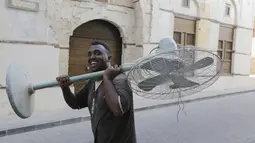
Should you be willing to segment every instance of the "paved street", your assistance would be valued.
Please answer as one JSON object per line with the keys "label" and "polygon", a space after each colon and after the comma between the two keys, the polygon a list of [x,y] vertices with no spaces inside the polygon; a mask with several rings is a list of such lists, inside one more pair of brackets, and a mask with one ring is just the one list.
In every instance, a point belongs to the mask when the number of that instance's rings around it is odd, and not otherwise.
{"label": "paved street", "polygon": [[[216,143],[255,143],[255,93],[250,93],[237,96],[227,97],[192,103],[186,104],[184,110],[187,114],[180,112],[179,117],[179,123],[177,120],[177,113],[179,108],[175,106],[139,112],[136,113],[136,123],[138,143]],[[43,130],[10,136],[0,138],[0,143],[17,143],[15,142],[24,143],[78,143],[88,143],[92,142],[92,135],[90,129],[90,122],[84,122],[82,123],[69,125]]]}

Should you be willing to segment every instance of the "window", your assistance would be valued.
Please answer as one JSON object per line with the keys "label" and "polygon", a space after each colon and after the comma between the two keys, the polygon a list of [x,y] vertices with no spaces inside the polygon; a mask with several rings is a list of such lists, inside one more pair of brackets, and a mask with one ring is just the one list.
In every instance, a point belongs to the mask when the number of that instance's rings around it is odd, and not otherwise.
{"label": "window", "polygon": [[181,32],[176,32],[175,30],[174,35],[174,39],[176,42],[176,44],[181,44],[181,36],[182,36]]}
{"label": "window", "polygon": [[189,7],[190,3],[190,0],[182,0],[182,5],[185,7]]}
{"label": "window", "polygon": [[223,56],[223,41],[221,40],[219,40],[218,47],[218,52],[217,50],[218,55],[222,60]]}
{"label": "window", "polygon": [[186,36],[187,40],[186,43],[187,41],[187,45],[195,45],[195,34],[191,34],[187,33],[187,38]]}
{"label": "window", "polygon": [[225,14],[226,16],[230,16],[231,9],[231,5],[230,4],[226,4],[225,9]]}

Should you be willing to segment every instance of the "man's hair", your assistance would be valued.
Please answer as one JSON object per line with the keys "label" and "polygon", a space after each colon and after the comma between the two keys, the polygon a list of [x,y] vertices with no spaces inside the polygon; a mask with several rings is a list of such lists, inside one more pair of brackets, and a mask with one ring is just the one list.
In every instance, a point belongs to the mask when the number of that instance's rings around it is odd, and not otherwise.
{"label": "man's hair", "polygon": [[111,56],[111,49],[110,48],[106,43],[98,41],[94,41],[90,44],[93,45],[101,45],[108,51],[108,55]]}

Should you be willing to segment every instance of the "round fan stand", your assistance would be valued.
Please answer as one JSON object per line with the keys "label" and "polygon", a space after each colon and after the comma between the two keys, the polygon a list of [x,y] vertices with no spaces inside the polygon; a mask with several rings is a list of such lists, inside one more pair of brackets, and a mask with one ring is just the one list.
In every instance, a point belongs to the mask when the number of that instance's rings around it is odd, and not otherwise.
{"label": "round fan stand", "polygon": [[153,54],[151,53],[158,49],[160,48],[158,47],[154,48],[149,52],[149,54]]}
{"label": "round fan stand", "polygon": [[157,54],[159,53],[173,51],[179,49],[176,47],[178,47],[175,41],[172,37],[168,36],[169,37],[164,38],[159,41],[159,46],[156,47],[152,49],[149,53],[149,54],[153,54],[152,53],[155,49]]}

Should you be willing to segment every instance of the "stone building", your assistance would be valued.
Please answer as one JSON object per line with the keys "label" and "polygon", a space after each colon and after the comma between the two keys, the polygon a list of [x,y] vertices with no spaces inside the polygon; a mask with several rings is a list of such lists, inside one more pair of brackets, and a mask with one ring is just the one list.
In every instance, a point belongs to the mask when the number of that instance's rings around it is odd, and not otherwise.
{"label": "stone building", "polygon": [[[253,26],[253,30],[252,45],[252,52],[251,56],[250,69],[250,74],[254,75],[255,73],[255,22],[254,22]],[[255,10],[254,12],[254,18],[255,16]]]}
{"label": "stone building", "polygon": [[[252,0],[132,0],[39,0],[31,0],[31,2],[20,0],[2,0],[0,3],[1,24],[0,22],[0,83],[2,86],[0,97],[0,113],[4,113],[8,114],[11,109],[4,90],[5,84],[6,69],[10,63],[17,61],[28,69],[33,83],[38,83],[55,79],[56,76],[65,74],[74,75],[86,73],[86,52],[91,41],[95,39],[107,42],[111,47],[113,51],[113,62],[118,64],[130,62],[142,56],[146,56],[158,43],[160,39],[171,35],[179,45],[195,45],[217,53],[222,57],[223,65],[223,72],[227,75],[248,75],[250,71],[250,60],[254,5]],[[61,94],[60,88],[49,88],[40,90],[36,92],[36,110],[52,110],[66,106]],[[78,84],[74,87],[79,88],[81,84]]]}

